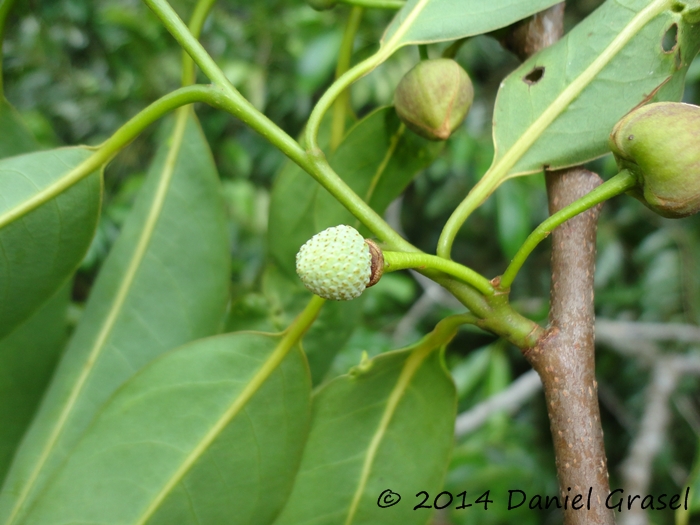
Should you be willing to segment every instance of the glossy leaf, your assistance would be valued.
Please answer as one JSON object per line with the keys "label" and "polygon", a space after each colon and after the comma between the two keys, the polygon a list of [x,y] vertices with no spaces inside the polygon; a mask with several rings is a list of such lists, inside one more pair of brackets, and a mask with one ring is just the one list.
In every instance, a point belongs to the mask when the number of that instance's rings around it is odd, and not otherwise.
{"label": "glossy leaf", "polygon": [[[494,116],[494,134],[496,149],[494,166],[501,163],[508,177],[541,171],[545,164],[553,169],[579,164],[608,152],[607,141],[612,127],[625,114],[636,106],[650,100],[679,100],[682,94],[685,74],[700,45],[700,35],[695,27],[690,25],[665,0],[609,0],[557,43],[532,57],[506,79],[499,91]],[[677,28],[677,43],[670,42],[667,33],[671,36]]]}
{"label": "glossy leaf", "polygon": [[[6,335],[33,313],[64,284],[80,263],[89,246],[97,224],[101,201],[101,175],[95,172],[57,196],[0,229],[0,338]],[[31,153],[0,160],[0,219],[8,211],[32,198],[90,155],[90,151],[84,148],[65,148]]]}
{"label": "glossy leaf", "polygon": [[[290,499],[275,525],[352,525],[367,524],[400,525],[426,524],[429,514],[413,511],[415,494],[422,490],[434,495],[439,492],[446,470],[453,439],[456,396],[453,383],[443,365],[440,352],[432,352],[427,357],[419,352],[399,351],[381,355],[358,366],[347,375],[333,380],[314,395],[311,428],[298,476]],[[402,495],[401,502],[389,508],[380,508],[377,503],[380,496],[387,489]]]}
{"label": "glossy leaf", "polygon": [[0,498],[0,523],[7,523],[31,502],[51,474],[73,447],[99,408],[120,385],[151,360],[176,346],[218,332],[222,325],[228,292],[229,252],[225,213],[215,166],[202,132],[195,118],[186,115],[185,119],[180,118],[169,140],[158,152],[136,203],[93,288],[84,313],[31,428],[21,446]]}
{"label": "glossy leaf", "polygon": [[[0,340],[0,436],[0,482],[4,478],[16,449],[36,409],[56,363],[67,334],[66,313],[69,297],[69,287],[65,286],[22,323]],[[2,135],[0,142],[0,158],[15,156],[38,149],[38,145],[12,106],[0,95],[0,128]]]}
{"label": "glossy leaf", "polygon": [[69,300],[69,286],[65,286],[28,319],[0,342],[0,422],[0,481],[4,478],[18,444],[38,406],[67,337],[66,312]]}
{"label": "glossy leaf", "polygon": [[4,158],[34,151],[38,149],[38,144],[27,128],[15,109],[0,94],[0,130],[2,130],[2,135],[0,139],[0,158]]}
{"label": "glossy leaf", "polygon": [[267,524],[273,520],[289,493],[303,448],[310,410],[310,386],[304,357],[298,347],[285,356],[279,347],[280,337],[256,333],[236,333],[197,341],[167,354],[130,380],[106,405],[24,523],[32,525],[66,523],[201,525]]}
{"label": "glossy leaf", "polygon": [[[401,193],[417,173],[431,162],[442,148],[443,144],[428,141],[407,130],[401,123],[392,106],[376,110],[349,130],[343,142],[329,158],[330,164],[352,189],[378,212],[383,213],[389,203]],[[343,224],[359,226],[355,218],[324,189],[302,170],[289,163],[282,171],[276,182],[271,199],[271,211],[268,238],[270,253],[282,271],[295,278],[295,256],[301,245],[317,233],[328,227]]]}
{"label": "glossy leaf", "polygon": [[454,40],[489,32],[509,25],[556,4],[557,0],[410,0],[397,14],[389,26],[382,40],[383,44],[389,46],[393,49],[409,44],[428,43]]}

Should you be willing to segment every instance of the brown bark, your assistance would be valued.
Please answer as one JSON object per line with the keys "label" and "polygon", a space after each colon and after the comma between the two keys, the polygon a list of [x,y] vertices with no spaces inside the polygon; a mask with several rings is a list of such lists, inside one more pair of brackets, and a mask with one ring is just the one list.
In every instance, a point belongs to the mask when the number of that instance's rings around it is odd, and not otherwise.
{"label": "brown bark", "polygon": [[[553,231],[552,238],[552,276],[550,326],[538,345],[524,354],[542,379],[552,433],[565,525],[614,525],[614,513],[604,505],[609,492],[608,471],[598,402],[594,354],[594,279],[598,206],[568,221]],[[557,41],[563,33],[564,3],[545,10],[513,28],[503,44],[524,59]],[[602,182],[597,175],[581,168],[545,173],[551,214],[587,194]]]}
{"label": "brown bark", "polygon": [[[543,381],[555,452],[562,503],[568,498],[569,505],[564,511],[565,525],[602,524],[614,524],[614,513],[604,505],[609,492],[608,472],[599,409],[595,376],[593,281],[594,277],[596,228],[599,206],[567,221],[552,233],[552,277],[550,327],[538,346],[527,353],[526,357]],[[546,174],[551,214],[585,195],[600,184],[601,180],[597,175],[580,168]],[[583,494],[581,510],[575,510],[572,506],[576,494]],[[591,495],[588,509],[589,490]]]}

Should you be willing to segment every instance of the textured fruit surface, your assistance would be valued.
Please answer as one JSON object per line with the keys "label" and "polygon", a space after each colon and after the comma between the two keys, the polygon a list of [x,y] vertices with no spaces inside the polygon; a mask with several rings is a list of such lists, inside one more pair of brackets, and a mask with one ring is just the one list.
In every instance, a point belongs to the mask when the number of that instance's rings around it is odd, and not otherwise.
{"label": "textured fruit surface", "polygon": [[422,136],[431,140],[446,140],[464,120],[472,104],[474,95],[472,83],[465,70],[455,60],[442,58],[421,61],[402,78],[395,91],[395,107],[398,115],[408,128]]}
{"label": "textured fruit surface", "polygon": [[675,218],[688,216],[700,211],[700,107],[682,103],[662,102],[647,105],[632,111],[617,123],[610,137],[610,146],[621,169],[628,169],[639,178],[640,188],[631,193],[653,210],[665,217]]}
{"label": "textured fruit surface", "polygon": [[370,281],[371,269],[371,258],[370,249],[359,232],[350,226],[341,225],[329,228],[315,235],[300,248],[296,258],[296,271],[305,286],[314,293],[326,299],[337,300],[350,300],[360,296]]}

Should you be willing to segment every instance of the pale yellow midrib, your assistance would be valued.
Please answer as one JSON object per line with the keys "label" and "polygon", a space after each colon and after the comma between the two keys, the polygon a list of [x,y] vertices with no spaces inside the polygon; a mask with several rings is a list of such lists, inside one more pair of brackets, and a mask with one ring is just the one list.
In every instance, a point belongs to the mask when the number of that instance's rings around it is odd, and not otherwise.
{"label": "pale yellow midrib", "polygon": [[357,488],[355,492],[344,525],[351,525],[363,494],[378,450],[390,422],[411,380],[422,363],[434,348],[427,346],[416,349],[408,358],[402,370],[398,380],[390,395],[379,425],[372,438],[366,454]]}
{"label": "pale yellow midrib", "polygon": [[385,45],[381,46],[380,52],[376,54],[388,55],[387,57],[392,54],[394,50],[400,47],[401,42],[400,42],[404,35],[409,31],[413,24],[425,7],[426,7],[430,0],[420,0],[414,7],[404,21],[397,29],[393,36],[387,41]]}
{"label": "pale yellow midrib", "polygon": [[315,295],[303,311],[283,334],[281,339],[269,357],[231,405],[211,428],[168,480],[143,513],[132,525],[143,525],[150,519],[173,489],[184,477],[200,457],[233,419],[246,405],[263,384],[277,368],[285,358],[293,346],[298,343],[303,335],[315,319],[325,300]]}
{"label": "pale yellow midrib", "polygon": [[671,4],[671,0],[656,0],[635,15],[625,27],[604,50],[574,81],[570,83],[536,120],[527,129],[490,171],[496,180],[506,177],[509,171],[541,136],[544,132],[582,92],[591,82],[617,55],[638,32],[644,26]]}
{"label": "pale yellow midrib", "polygon": [[20,512],[36,481],[43,466],[51,453],[76,402],[113,328],[132,285],[139,267],[144,257],[162,210],[172,177],[175,165],[183,140],[185,128],[191,111],[191,107],[185,107],[178,110],[176,125],[172,135],[172,144],[165,162],[159,184],[151,208],[132,258],[116,295],[115,300],[96,339],[93,347],[79,377],[35,466],[28,481],[19,496],[5,525],[11,525]]}

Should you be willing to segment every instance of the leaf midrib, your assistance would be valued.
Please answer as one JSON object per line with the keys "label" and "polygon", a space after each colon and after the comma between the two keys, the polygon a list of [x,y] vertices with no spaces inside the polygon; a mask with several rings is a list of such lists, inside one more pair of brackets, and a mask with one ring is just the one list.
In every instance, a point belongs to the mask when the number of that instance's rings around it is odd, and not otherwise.
{"label": "leaf midrib", "polygon": [[112,305],[78,378],[51,434],[27,482],[21,492],[6,523],[11,525],[20,512],[42,469],[52,452],[93,369],[120,314],[151,241],[157,223],[163,208],[183,141],[186,125],[191,111],[191,107],[184,107],[178,110],[176,123],[172,136],[172,144],[161,173],[161,178],[142,232]]}
{"label": "leaf midrib", "polygon": [[366,487],[375,459],[384,436],[401,400],[417,370],[430,353],[435,349],[432,345],[421,346],[414,350],[405,362],[396,384],[392,390],[378,426],[370,442],[360,475],[359,481],[347,514],[345,525],[351,525],[353,521],[361,499]]}

